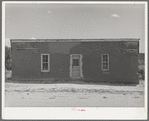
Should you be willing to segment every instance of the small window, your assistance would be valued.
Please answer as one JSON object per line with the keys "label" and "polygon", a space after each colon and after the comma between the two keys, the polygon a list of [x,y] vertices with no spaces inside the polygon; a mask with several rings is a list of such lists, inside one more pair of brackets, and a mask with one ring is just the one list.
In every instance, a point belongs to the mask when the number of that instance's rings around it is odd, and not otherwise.
{"label": "small window", "polygon": [[79,66],[79,59],[73,59],[73,66]]}
{"label": "small window", "polygon": [[109,55],[107,54],[102,54],[102,70],[109,70]]}
{"label": "small window", "polygon": [[41,71],[44,72],[49,72],[49,54],[41,54]]}

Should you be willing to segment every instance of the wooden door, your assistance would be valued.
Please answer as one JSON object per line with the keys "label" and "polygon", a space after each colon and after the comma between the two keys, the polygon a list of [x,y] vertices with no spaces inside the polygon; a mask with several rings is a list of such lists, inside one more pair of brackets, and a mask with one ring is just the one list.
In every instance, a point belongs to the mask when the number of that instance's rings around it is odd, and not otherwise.
{"label": "wooden door", "polygon": [[80,55],[72,55],[72,77],[80,77]]}

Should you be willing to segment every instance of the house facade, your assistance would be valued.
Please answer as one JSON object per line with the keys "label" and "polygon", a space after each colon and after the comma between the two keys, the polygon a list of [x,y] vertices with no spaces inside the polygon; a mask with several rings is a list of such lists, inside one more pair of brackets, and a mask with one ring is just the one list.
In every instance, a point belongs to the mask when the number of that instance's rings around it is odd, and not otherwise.
{"label": "house facade", "polygon": [[80,79],[93,81],[100,82],[118,82],[135,83],[139,83],[138,74],[138,63],[139,43],[139,39],[129,39],[124,38],[120,39],[11,39],[12,59],[12,78],[15,79],[41,79],[41,80],[53,78],[68,79]]}

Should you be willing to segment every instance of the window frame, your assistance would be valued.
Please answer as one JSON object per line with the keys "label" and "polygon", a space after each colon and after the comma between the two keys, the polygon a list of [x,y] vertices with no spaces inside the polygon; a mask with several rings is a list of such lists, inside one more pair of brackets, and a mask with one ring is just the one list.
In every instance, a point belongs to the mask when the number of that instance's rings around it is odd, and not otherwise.
{"label": "window frame", "polygon": [[[101,57],[102,55],[101,60],[101,69],[104,71],[108,71],[109,69],[109,54],[102,54]],[[106,55],[107,55],[107,61],[108,67],[107,65],[108,68],[107,69],[103,69],[103,63],[105,63],[105,61],[103,61],[103,56]]]}
{"label": "window frame", "polygon": [[[41,54],[41,72],[50,72],[50,54]],[[43,70],[43,55],[48,55],[48,70]]]}

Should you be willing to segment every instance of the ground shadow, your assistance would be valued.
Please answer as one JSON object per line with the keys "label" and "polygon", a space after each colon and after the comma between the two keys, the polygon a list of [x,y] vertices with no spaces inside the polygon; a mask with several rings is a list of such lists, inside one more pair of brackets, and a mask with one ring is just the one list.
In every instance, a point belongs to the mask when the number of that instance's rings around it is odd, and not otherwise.
{"label": "ground shadow", "polygon": [[5,83],[20,83],[24,84],[22,83],[27,84],[74,84],[89,85],[103,85],[118,86],[135,86],[139,84],[140,83],[126,83],[126,82],[124,83],[120,82],[122,83],[118,82],[97,82],[93,81],[79,80],[58,80],[60,79],[54,80],[17,80],[7,79],[6,78]]}

